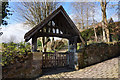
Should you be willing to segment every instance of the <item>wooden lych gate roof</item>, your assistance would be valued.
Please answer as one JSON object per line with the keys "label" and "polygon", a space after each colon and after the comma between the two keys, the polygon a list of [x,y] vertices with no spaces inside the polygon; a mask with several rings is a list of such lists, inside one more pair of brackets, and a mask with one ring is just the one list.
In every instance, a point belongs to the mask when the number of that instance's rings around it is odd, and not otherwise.
{"label": "wooden lych gate roof", "polygon": [[84,42],[83,38],[81,36],[79,31],[76,26],[70,18],[62,6],[61,6],[57,9],[46,18],[40,23],[33,28],[31,30],[26,33],[24,37],[25,41],[29,41],[31,38],[36,37],[55,37],[66,38],[68,39],[75,36],[78,36],[78,38],[77,42],[82,42],[80,41]]}

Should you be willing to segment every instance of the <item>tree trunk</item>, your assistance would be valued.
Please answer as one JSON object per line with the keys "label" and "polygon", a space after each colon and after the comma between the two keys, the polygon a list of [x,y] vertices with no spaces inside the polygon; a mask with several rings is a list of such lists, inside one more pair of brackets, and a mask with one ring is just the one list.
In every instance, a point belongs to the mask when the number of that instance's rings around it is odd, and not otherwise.
{"label": "tree trunk", "polygon": [[95,26],[94,14],[95,16],[94,12],[95,14],[95,8],[94,4],[95,6],[94,2],[92,8],[93,8],[92,12],[93,24],[94,33],[95,37],[95,41],[97,42],[97,40],[98,40],[96,31]]}
{"label": "tree trunk", "polygon": [[[109,36],[109,31],[107,27],[107,24],[109,23],[107,23],[106,10],[107,3],[106,0],[103,2],[103,0],[102,0],[101,4],[102,16],[102,23],[103,35],[103,41],[106,42],[106,41],[109,42],[110,41]],[[107,34],[107,38],[106,40],[106,36]],[[106,35],[105,36],[105,34],[106,34]]]}
{"label": "tree trunk", "polygon": [[97,36],[95,26],[94,28],[95,40],[97,43]]}
{"label": "tree trunk", "polygon": [[107,40],[107,42],[110,42],[110,33],[108,28],[106,28]]}
{"label": "tree trunk", "polygon": [[106,42],[107,40],[106,41],[105,29],[105,10],[103,6],[102,14],[102,18],[103,22],[101,23],[103,23],[102,28],[103,26],[103,41]]}
{"label": "tree trunk", "polygon": [[84,21],[83,14],[83,6],[81,4],[81,12],[82,18],[81,22],[82,20],[82,26],[84,30],[84,24],[83,19]]}
{"label": "tree trunk", "polygon": [[103,35],[103,42],[106,42],[106,38],[104,25],[102,25]]}
{"label": "tree trunk", "polygon": [[[106,11],[104,11],[104,18],[105,22],[104,20],[105,24],[105,28],[107,40],[107,42],[110,42],[110,37],[109,33],[108,24],[107,20]],[[106,9],[105,8],[105,10],[106,10]]]}
{"label": "tree trunk", "polygon": [[88,12],[88,6],[87,9],[87,14],[86,12],[87,18],[87,24],[86,29],[88,29],[88,24],[89,26],[88,22],[89,18],[88,20],[89,17]]}

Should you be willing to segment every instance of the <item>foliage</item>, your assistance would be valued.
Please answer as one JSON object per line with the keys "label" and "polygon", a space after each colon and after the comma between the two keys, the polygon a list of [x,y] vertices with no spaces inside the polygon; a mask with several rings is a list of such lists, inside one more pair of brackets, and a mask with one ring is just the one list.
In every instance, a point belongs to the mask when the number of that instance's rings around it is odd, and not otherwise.
{"label": "foliage", "polygon": [[110,31],[111,35],[111,39],[114,41],[115,39],[115,41],[119,41],[120,39],[120,31],[119,33],[120,27],[119,26],[120,22],[113,22],[115,23],[108,24],[108,27]]}
{"label": "foliage", "polygon": [[[7,2],[2,2],[2,23],[3,25],[7,25],[9,23],[3,19],[5,18],[9,19],[8,15],[13,15],[9,12],[12,12],[9,10],[10,6],[9,8],[9,3]],[[1,23],[0,22],[0,24],[1,24]]]}
{"label": "foliage", "polygon": [[54,49],[59,50],[66,45],[64,43],[63,41],[56,40],[55,42]]}
{"label": "foliage", "polygon": [[119,41],[119,35],[112,35],[112,40]]}
{"label": "foliage", "polygon": [[102,27],[98,27],[97,29],[96,27],[97,35],[102,35]]}
{"label": "foliage", "polygon": [[38,47],[42,46],[42,44],[40,40],[37,40],[37,45]]}
{"label": "foliage", "polygon": [[[120,33],[119,32],[120,28],[118,27],[120,23],[120,22],[115,22],[111,24],[108,24],[108,26],[110,33],[110,37],[112,40],[113,41],[119,41],[120,39],[120,34],[119,36]],[[94,38],[94,32],[93,28],[89,28],[91,29],[87,29],[81,32],[82,37],[87,41],[95,39]],[[102,27],[98,26],[100,27],[96,28],[97,37],[98,36],[102,35]]]}
{"label": "foliage", "polygon": [[30,44],[28,43],[24,43],[22,42],[17,44],[12,42],[8,43],[2,43],[2,64],[3,66],[6,65],[14,63],[15,61],[19,61],[19,59],[27,55],[29,53],[26,53],[30,51]]}
{"label": "foliage", "polygon": [[92,39],[92,36],[94,36],[94,33],[93,28],[89,28],[91,29],[86,29],[85,31],[81,32],[81,34],[85,41]]}

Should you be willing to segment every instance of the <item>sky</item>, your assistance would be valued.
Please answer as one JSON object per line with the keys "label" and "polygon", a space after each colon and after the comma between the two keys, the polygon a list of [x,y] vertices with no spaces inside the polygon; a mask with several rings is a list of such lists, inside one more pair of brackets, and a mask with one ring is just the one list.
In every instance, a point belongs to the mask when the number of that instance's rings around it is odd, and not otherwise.
{"label": "sky", "polygon": [[[10,15],[10,19],[7,20],[9,24],[7,26],[3,26],[2,24],[1,28],[2,26],[2,30],[0,30],[4,33],[3,34],[0,38],[0,43],[3,42],[7,42],[11,41],[18,42],[24,41],[24,34],[30,30],[31,28],[30,27],[23,24],[24,20],[18,21],[15,19],[17,15],[17,14],[15,11],[11,17]],[[66,3],[62,3],[62,7],[63,6],[65,10],[71,18],[72,20],[74,16],[75,15],[73,11],[71,10],[72,6],[71,8],[71,3],[69,2],[64,2]],[[116,10],[114,7],[114,10],[111,6],[111,8],[107,9],[107,19],[111,18],[111,15],[114,21],[118,21],[118,17],[116,13],[115,15],[116,11]],[[100,7],[97,9],[96,8],[96,12],[98,12],[95,17],[95,18],[99,23],[101,21],[102,17],[101,11]],[[15,8],[14,4],[15,3],[11,2],[10,3],[11,10],[13,10],[13,8]],[[110,2],[109,4],[117,4],[113,2],[114,3]],[[98,3],[97,3],[99,7],[101,5]]]}

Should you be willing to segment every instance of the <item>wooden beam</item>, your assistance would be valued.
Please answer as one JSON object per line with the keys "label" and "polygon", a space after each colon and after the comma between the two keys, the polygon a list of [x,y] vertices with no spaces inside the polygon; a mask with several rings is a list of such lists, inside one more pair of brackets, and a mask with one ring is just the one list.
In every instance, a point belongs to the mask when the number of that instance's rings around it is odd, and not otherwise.
{"label": "wooden beam", "polygon": [[58,26],[59,27],[55,26],[49,26],[48,24],[47,28],[49,28],[51,33],[53,33],[53,28],[55,31],[56,34],[57,32],[57,28],[59,32],[64,30],[60,30],[62,29]]}
{"label": "wooden beam", "polygon": [[42,32],[44,33],[39,32],[38,34],[37,32],[37,37],[58,37],[63,38],[67,38],[67,39],[71,37],[71,35],[65,34],[52,33],[48,33]]}
{"label": "wooden beam", "polygon": [[50,31],[49,30],[48,25],[46,25],[46,32]]}
{"label": "wooden beam", "polygon": [[42,27],[41,32],[44,32],[43,28]]}
{"label": "wooden beam", "polygon": [[47,25],[47,28],[51,28],[60,29],[59,27],[55,26],[51,26]]}
{"label": "wooden beam", "polygon": [[37,38],[38,37],[34,36],[32,38],[32,51],[35,52],[37,51]]}

